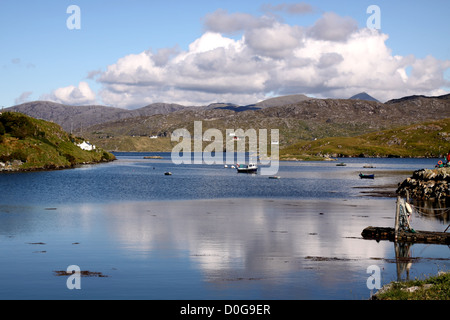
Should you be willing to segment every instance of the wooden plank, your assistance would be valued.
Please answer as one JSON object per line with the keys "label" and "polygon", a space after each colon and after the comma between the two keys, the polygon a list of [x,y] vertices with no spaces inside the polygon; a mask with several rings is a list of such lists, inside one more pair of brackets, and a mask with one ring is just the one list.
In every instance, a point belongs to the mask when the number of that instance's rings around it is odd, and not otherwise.
{"label": "wooden plank", "polygon": [[396,237],[396,233],[394,228],[382,227],[373,227],[371,226],[364,229],[361,234],[364,239],[381,240],[385,240],[403,242],[417,243],[438,244],[450,244],[450,233],[442,232],[422,231],[408,232],[402,231],[398,231],[397,238]]}

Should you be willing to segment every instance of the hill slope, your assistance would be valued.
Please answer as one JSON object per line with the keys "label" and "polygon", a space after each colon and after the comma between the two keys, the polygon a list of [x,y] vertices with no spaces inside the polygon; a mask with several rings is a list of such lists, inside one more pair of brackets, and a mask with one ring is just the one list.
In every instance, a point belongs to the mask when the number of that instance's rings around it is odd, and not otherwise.
{"label": "hill slope", "polygon": [[149,116],[157,114],[165,114],[186,108],[180,105],[160,103],[152,104],[139,109],[129,110],[111,107],[97,105],[83,106],[72,106],[46,101],[34,101],[15,106],[5,109],[5,111],[16,111],[30,116],[36,118],[54,122],[59,124],[66,131],[71,132],[74,130],[79,130],[96,124],[128,118],[143,116]]}
{"label": "hill slope", "polygon": [[35,119],[19,113],[13,112],[5,112],[0,115],[0,171],[5,170],[27,170],[48,169],[65,168],[72,167],[78,164],[87,163],[94,163],[114,160],[115,156],[100,149],[89,151],[83,150],[74,143],[81,143],[83,139],[74,137],[63,131],[59,125],[47,121]]}
{"label": "hill slope", "polygon": [[202,121],[203,129],[216,128],[225,133],[225,129],[280,129],[280,147],[286,147],[301,141],[308,141],[329,137],[350,137],[372,132],[434,120],[450,118],[450,95],[436,97],[414,96],[401,98],[384,103],[356,99],[314,99],[300,94],[270,99],[249,106],[240,106],[227,103],[218,103],[203,107],[187,107],[171,104],[155,104],[134,110],[129,110],[100,106],[68,106],[45,102],[34,102],[17,106],[12,108],[33,116],[53,121],[63,126],[66,131],[75,132],[86,137],[96,144],[102,146],[108,150],[125,151],[161,151],[169,149],[172,144],[157,140],[148,141],[149,136],[169,137],[175,129],[186,128],[192,132],[194,121]]}
{"label": "hill slope", "polygon": [[310,158],[311,156],[328,157],[437,157],[441,157],[450,151],[450,118],[440,120],[407,126],[397,128],[363,135],[354,137],[333,137],[321,139],[315,141],[301,142],[293,145],[281,151],[280,156],[281,159],[295,159]]}
{"label": "hill slope", "polygon": [[[131,118],[99,124],[84,130],[84,134],[97,144],[104,146],[121,137],[147,137],[152,136],[169,137],[174,130],[181,128],[187,128],[192,134],[194,121],[202,121],[204,131],[210,128],[217,128],[225,134],[225,129],[278,129],[280,133],[280,147],[285,147],[301,141],[318,139],[328,137],[355,136],[367,133],[438,119],[450,118],[450,100],[430,98],[418,105],[409,101],[387,104],[377,102],[360,100],[310,99],[289,105],[268,107],[260,110],[249,110],[240,112],[224,109],[200,109],[190,108],[168,114]],[[151,148],[147,151],[160,151]],[[121,151],[138,151],[127,149]]]}

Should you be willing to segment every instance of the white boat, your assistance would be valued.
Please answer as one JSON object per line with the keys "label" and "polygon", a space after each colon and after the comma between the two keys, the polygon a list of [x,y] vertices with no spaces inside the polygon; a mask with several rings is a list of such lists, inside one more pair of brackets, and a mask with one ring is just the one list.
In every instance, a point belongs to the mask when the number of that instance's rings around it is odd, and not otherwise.
{"label": "white boat", "polygon": [[236,168],[238,173],[256,173],[258,169],[256,165],[256,164],[251,163],[247,165],[245,164],[241,165],[237,165],[237,167]]}

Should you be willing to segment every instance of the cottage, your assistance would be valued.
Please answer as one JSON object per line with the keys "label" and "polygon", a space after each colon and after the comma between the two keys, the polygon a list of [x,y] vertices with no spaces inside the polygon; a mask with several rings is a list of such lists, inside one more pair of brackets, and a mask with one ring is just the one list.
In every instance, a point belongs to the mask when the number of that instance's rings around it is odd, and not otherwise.
{"label": "cottage", "polygon": [[86,141],[83,141],[81,144],[77,144],[77,146],[84,150],[89,151],[95,150],[96,149],[95,145],[93,145]]}

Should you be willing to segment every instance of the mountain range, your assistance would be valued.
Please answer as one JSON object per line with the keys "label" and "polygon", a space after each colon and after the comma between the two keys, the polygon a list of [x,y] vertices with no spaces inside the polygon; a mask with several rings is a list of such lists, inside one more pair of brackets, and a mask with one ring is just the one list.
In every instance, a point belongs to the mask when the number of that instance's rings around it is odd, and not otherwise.
{"label": "mountain range", "polygon": [[97,105],[77,106],[67,105],[46,101],[33,101],[4,109],[4,111],[16,111],[39,119],[43,119],[48,121],[52,121],[61,125],[64,130],[71,132],[97,124],[110,121],[115,121],[123,119],[144,116],[149,116],[157,114],[165,114],[180,110],[187,108],[178,104],[158,103],[152,104],[139,109],[129,110],[119,108]]}
{"label": "mountain range", "polygon": [[[163,103],[152,104],[139,109],[129,110],[103,106],[71,106],[43,101],[31,102],[5,109],[20,112],[30,116],[58,123],[67,131],[76,133],[92,140],[99,145],[105,147],[106,142],[119,137],[132,136],[146,137],[150,136],[169,137],[170,133],[179,128],[186,128],[193,131],[193,121],[202,121],[204,130],[209,128],[226,129],[280,129],[280,147],[288,146],[303,140],[312,140],[328,137],[351,136],[429,121],[450,118],[450,94],[438,97],[410,96],[381,103],[366,93],[362,93],[347,99],[320,99],[308,97],[304,95],[292,95],[273,98],[252,104],[241,106],[229,103],[217,103],[206,106],[194,107]],[[122,147],[118,147],[113,150],[121,151]]]}
{"label": "mountain range", "polygon": [[238,112],[263,109],[269,107],[279,106],[291,104],[312,99],[304,95],[291,95],[264,100],[254,104],[241,106],[230,103],[216,103],[205,106],[183,106],[178,104],[166,103],[154,103],[141,108],[131,110],[99,105],[78,106],[66,105],[48,101],[38,101],[28,102],[5,109],[5,111],[16,111],[37,118],[55,122],[61,125],[64,130],[72,132],[98,124],[113,121],[118,121],[129,118],[148,116],[159,114],[167,114],[182,110],[212,110],[217,109],[230,110]]}

